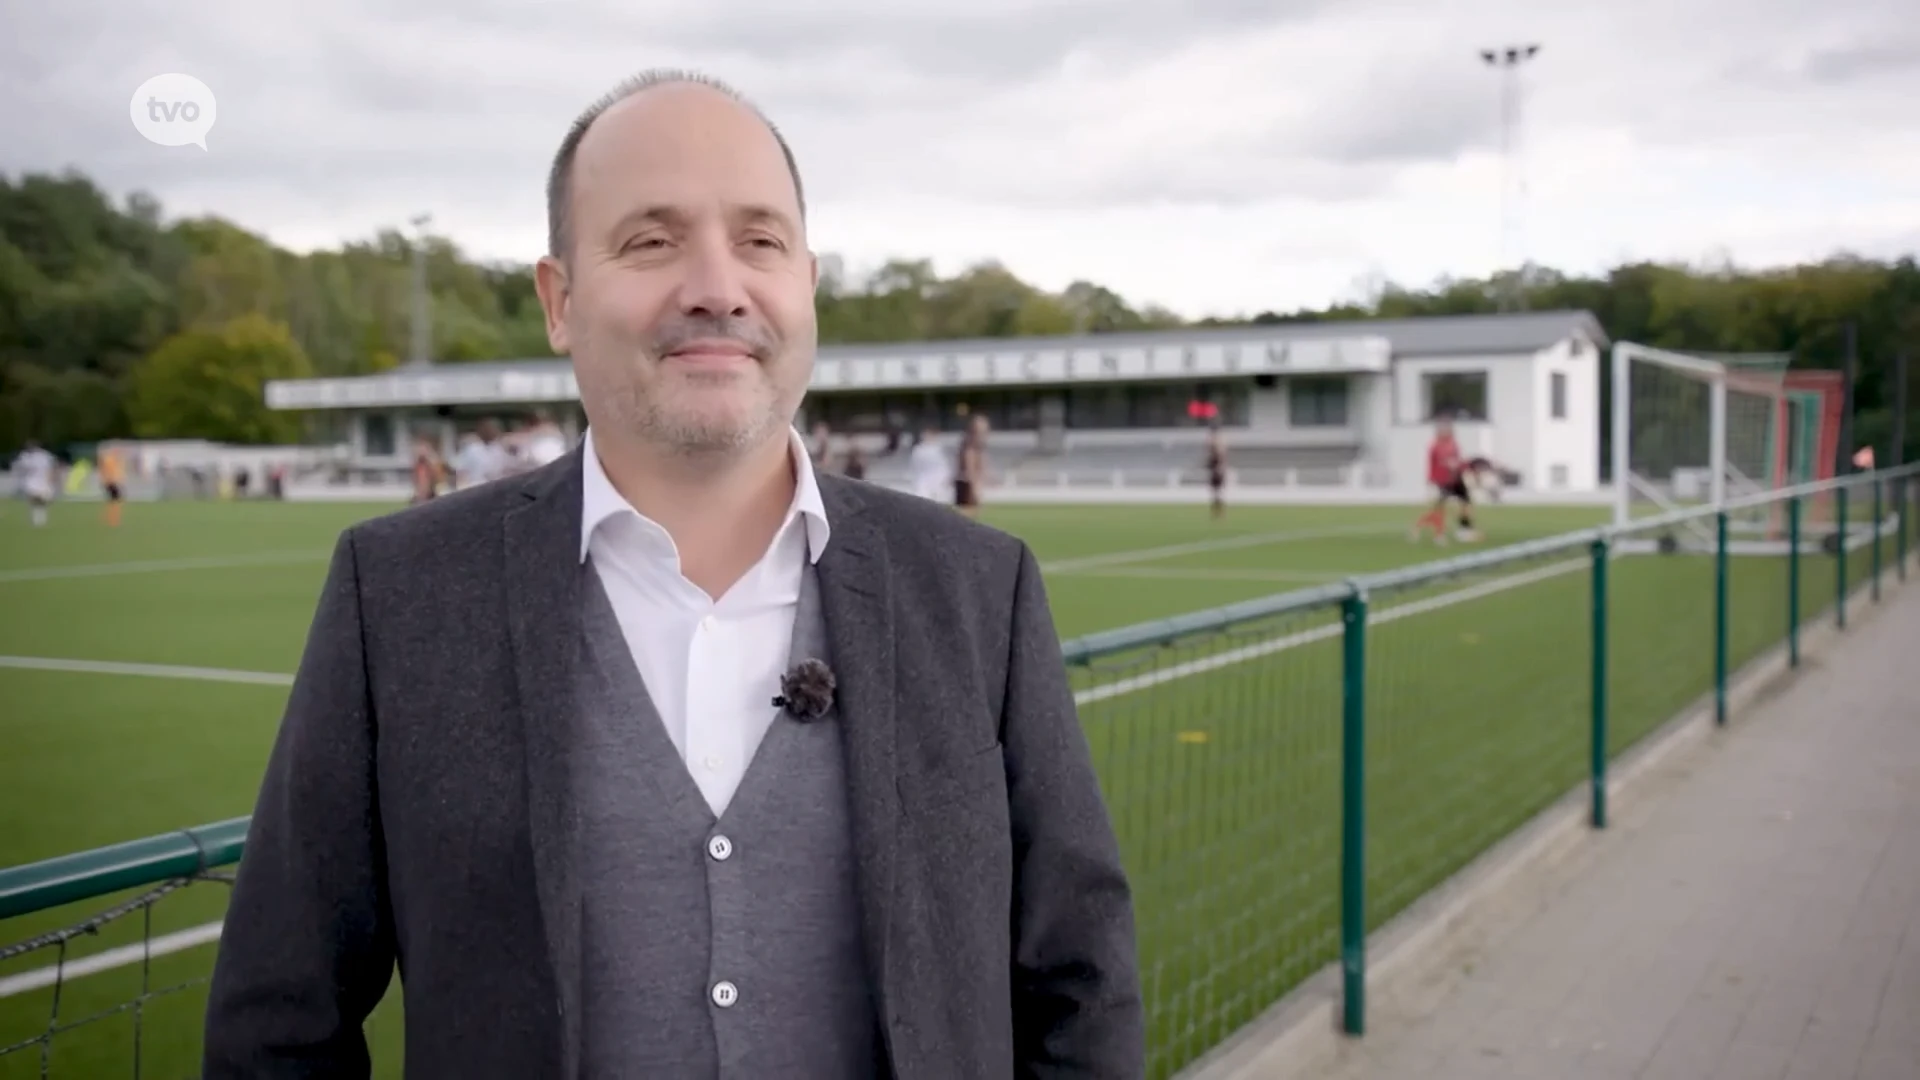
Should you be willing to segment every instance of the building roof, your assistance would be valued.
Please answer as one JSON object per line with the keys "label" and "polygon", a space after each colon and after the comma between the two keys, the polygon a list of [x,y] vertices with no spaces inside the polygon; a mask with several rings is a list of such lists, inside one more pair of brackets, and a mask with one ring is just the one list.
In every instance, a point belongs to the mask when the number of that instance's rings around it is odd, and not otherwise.
{"label": "building roof", "polygon": [[1000,338],[891,343],[822,345],[820,358],[861,358],[877,356],[940,356],[977,350],[1015,353],[1039,349],[1102,349],[1163,346],[1188,343],[1211,344],[1254,339],[1324,339],[1331,336],[1348,337],[1376,336],[1386,338],[1394,355],[1436,355],[1458,353],[1518,353],[1546,348],[1579,331],[1603,349],[1612,344],[1595,316],[1583,310],[1435,316],[1403,319],[1296,322],[1213,328],[1190,327],[1159,331],[1017,338]]}
{"label": "building roof", "polygon": [[[1584,310],[1456,315],[1401,319],[1298,322],[1215,328],[1197,327],[1145,332],[821,345],[819,359],[894,357],[939,357],[974,351],[1017,353],[1046,349],[1112,349],[1193,343],[1200,345],[1249,340],[1290,339],[1317,340],[1336,335],[1343,337],[1379,336],[1386,339],[1394,355],[1440,355],[1464,353],[1518,353],[1546,348],[1579,331],[1604,350],[1611,342],[1595,317]],[[462,372],[543,374],[571,369],[569,359],[546,357],[512,360],[484,361],[397,370],[408,371],[457,369]]]}
{"label": "building roof", "polygon": [[[1580,334],[1602,350],[1611,343],[1595,317],[1583,310],[1377,320],[1327,321],[1068,336],[825,345],[818,350],[812,390],[880,389],[892,386],[935,388],[1008,383],[1076,383],[1089,379],[1196,378],[1384,370],[1393,356],[1510,355],[1533,353]],[[274,408],[324,408],[437,403],[570,400],[577,395],[570,359],[549,357],[398,368],[378,375],[270,382],[267,401]]]}

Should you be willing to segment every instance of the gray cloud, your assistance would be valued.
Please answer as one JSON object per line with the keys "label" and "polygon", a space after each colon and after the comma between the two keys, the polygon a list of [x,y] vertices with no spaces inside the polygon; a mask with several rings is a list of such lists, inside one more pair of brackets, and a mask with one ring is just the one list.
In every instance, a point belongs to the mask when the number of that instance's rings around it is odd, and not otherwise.
{"label": "gray cloud", "polygon": [[1342,99],[1345,107],[1315,112],[1310,123],[1286,135],[1275,149],[1280,152],[1363,165],[1448,161],[1467,151],[1497,146],[1500,118],[1497,87],[1482,72],[1462,64],[1439,64],[1430,59],[1414,66],[1396,65],[1372,75]]}
{"label": "gray cloud", "polygon": [[[1457,56],[1415,56],[1385,56],[1372,64],[1322,67],[1304,73],[1297,94],[1280,101],[1249,93],[1212,107],[1198,107],[1191,124],[1151,129],[1114,147],[1110,132],[1125,119],[1085,127],[1077,112],[1033,116],[1017,138],[990,116],[961,136],[943,133],[922,144],[899,148],[893,167],[908,170],[914,179],[992,202],[1053,210],[1084,206],[1241,205],[1289,198],[1334,203],[1379,196],[1409,165],[1451,161],[1466,152],[1497,146],[1499,127],[1497,84]],[[883,181],[855,176],[845,182],[878,186]],[[1007,111],[1026,107],[1016,100]]]}
{"label": "gray cloud", "polygon": [[[1920,74],[1920,35],[1897,39],[1875,39],[1843,47],[1813,50],[1800,64],[1804,77],[1816,83],[1838,85],[1892,73],[1911,75]],[[1912,16],[1920,22],[1920,11]]]}
{"label": "gray cloud", "polygon": [[[849,62],[913,71],[925,78],[978,85],[1031,78],[1056,68],[1068,55],[1082,51],[1125,58],[1167,50],[1197,39],[1308,18],[1333,10],[1338,0],[975,0],[964,2],[899,3],[894,0],[820,0],[804,4],[775,0],[741,0],[723,5],[694,0],[637,5],[603,1],[568,6],[563,24],[546,24],[542,33],[562,28],[575,39],[625,43],[639,66],[650,66],[650,53],[690,53],[767,66],[820,70]],[[529,27],[529,8],[518,0],[439,0],[426,6],[410,5],[412,14],[471,31],[476,24],[519,31]]]}

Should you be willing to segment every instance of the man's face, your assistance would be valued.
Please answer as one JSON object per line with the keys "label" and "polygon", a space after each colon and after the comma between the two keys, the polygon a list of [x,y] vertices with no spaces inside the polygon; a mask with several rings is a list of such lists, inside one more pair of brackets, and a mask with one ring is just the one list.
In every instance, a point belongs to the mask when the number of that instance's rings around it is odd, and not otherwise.
{"label": "man's face", "polygon": [[541,260],[542,293],[553,347],[572,356],[584,408],[592,426],[683,456],[730,457],[785,435],[810,379],[818,337],[813,302],[818,269],[806,243],[796,189],[774,135],[754,113],[707,87],[670,85],[652,88],[617,104],[600,115],[580,146],[571,184],[567,261]]}

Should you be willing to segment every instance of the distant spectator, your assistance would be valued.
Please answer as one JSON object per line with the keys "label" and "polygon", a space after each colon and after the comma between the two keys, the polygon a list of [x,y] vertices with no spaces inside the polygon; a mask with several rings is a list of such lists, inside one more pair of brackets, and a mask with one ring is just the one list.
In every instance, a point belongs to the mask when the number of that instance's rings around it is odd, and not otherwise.
{"label": "distant spectator", "polygon": [[508,457],[498,422],[490,418],[481,421],[473,434],[463,439],[463,444],[455,463],[457,486],[461,488],[473,487],[498,478],[505,474]]}
{"label": "distant spectator", "polygon": [[940,434],[936,427],[929,425],[922,433],[918,442],[909,455],[909,474],[914,492],[922,497],[945,502],[953,491],[952,467],[944,450],[940,444]]}
{"label": "distant spectator", "polygon": [[812,437],[809,447],[814,467],[818,469],[827,469],[831,455],[831,430],[827,422],[821,421],[813,424]]}
{"label": "distant spectator", "polygon": [[981,493],[987,479],[986,448],[989,424],[986,414],[976,413],[971,416],[966,433],[961,444],[959,470],[954,484],[955,504],[969,517],[978,516]]}
{"label": "distant spectator", "polygon": [[550,414],[543,410],[536,410],[533,415],[533,423],[522,435],[523,458],[527,468],[538,468],[551,463],[566,455],[568,449],[566,438]]}
{"label": "distant spectator", "polygon": [[425,437],[415,439],[411,472],[412,481],[411,502],[416,504],[431,500],[438,494],[443,472],[443,466],[432,439]]}

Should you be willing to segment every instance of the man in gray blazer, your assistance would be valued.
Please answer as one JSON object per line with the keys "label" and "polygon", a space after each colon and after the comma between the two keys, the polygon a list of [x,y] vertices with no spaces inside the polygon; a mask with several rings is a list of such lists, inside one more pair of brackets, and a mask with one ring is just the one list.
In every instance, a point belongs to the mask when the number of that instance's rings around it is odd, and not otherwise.
{"label": "man in gray blazer", "polygon": [[350,528],[339,540],[260,795],[227,917],[206,1013],[205,1075],[216,1078],[366,1076],[370,1061],[361,1026],[398,969],[404,996],[406,1074],[411,1078],[752,1077],[1135,1077],[1144,1074],[1144,1028],[1129,890],[1069,688],[1036,560],[1025,544],[927,501],[813,471],[792,424],[814,366],[816,264],[806,245],[804,198],[787,144],[759,114],[717,83],[672,73],[629,82],[589,111],[564,140],[549,183],[550,251],[536,271],[553,347],[572,357],[590,427],[584,444],[552,465]]}

